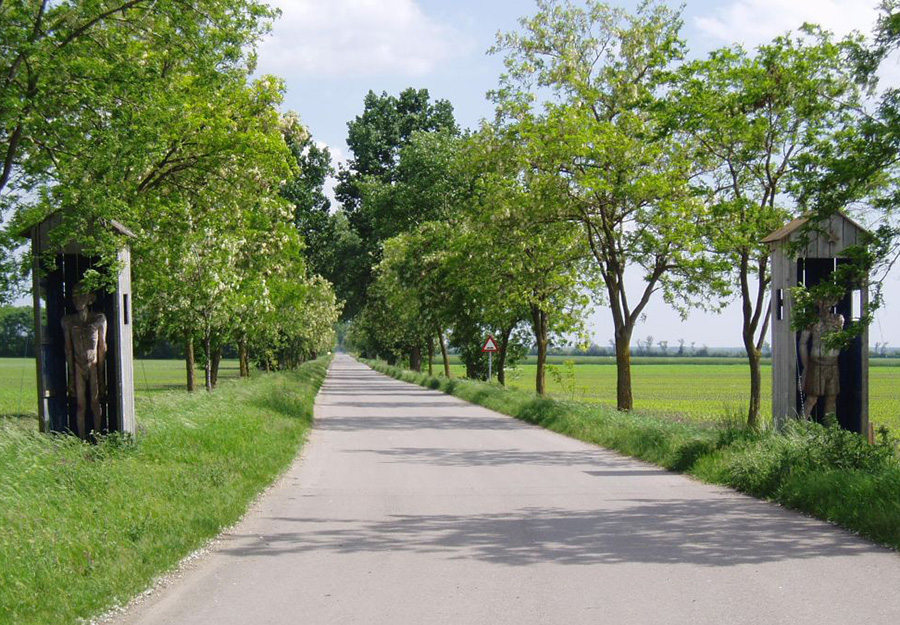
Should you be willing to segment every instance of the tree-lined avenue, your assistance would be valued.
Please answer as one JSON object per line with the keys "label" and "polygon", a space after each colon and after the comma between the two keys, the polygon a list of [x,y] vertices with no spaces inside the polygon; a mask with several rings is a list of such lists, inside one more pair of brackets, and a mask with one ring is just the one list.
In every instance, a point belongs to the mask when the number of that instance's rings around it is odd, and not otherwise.
{"label": "tree-lined avenue", "polygon": [[130,624],[359,623],[371,624],[688,623],[894,624],[900,621],[900,557],[831,526],[721,488],[710,486],[523,423],[445,395],[383,377],[345,355],[337,355],[316,403],[316,427],[299,460],[243,521],[182,576],[122,616],[118,622]]}

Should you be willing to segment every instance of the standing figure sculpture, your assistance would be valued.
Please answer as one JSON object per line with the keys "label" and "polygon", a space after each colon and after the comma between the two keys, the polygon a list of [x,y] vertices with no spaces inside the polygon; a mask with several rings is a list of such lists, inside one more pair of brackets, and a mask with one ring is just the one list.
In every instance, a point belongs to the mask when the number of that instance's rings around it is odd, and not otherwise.
{"label": "standing figure sculpture", "polygon": [[83,437],[87,437],[86,422],[86,409],[89,402],[93,419],[93,431],[99,435],[102,425],[102,410],[100,398],[106,394],[105,375],[107,320],[103,313],[91,312],[89,308],[97,298],[93,292],[86,291],[79,282],[74,288],[72,299],[77,312],[64,316],[61,322],[62,326],[68,374],[68,394],[75,397],[77,406],[76,417],[78,434]]}
{"label": "standing figure sculpture", "polygon": [[809,419],[820,397],[825,397],[824,414],[836,415],[836,399],[840,392],[838,359],[840,351],[826,346],[825,336],[843,329],[844,317],[831,311],[836,301],[824,299],[816,302],[818,315],[818,320],[801,333],[799,354],[803,370],[801,381],[802,390],[806,397],[804,416]]}

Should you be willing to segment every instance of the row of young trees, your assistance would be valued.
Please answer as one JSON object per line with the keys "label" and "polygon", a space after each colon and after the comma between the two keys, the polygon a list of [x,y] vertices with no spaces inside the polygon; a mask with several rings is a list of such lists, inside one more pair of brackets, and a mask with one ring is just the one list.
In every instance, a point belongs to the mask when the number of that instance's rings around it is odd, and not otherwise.
{"label": "row of young trees", "polygon": [[57,243],[76,239],[101,268],[85,275],[90,287],[102,288],[112,273],[117,243],[102,224],[116,219],[138,234],[132,246],[136,330],[140,336],[161,336],[186,347],[188,389],[194,389],[194,348],[203,350],[206,388],[214,387],[222,345],[238,344],[242,374],[249,374],[251,359],[270,365],[290,365],[330,347],[339,308],[330,284],[310,271],[295,216],[321,189],[326,171],[318,177],[307,162],[312,139],[295,115],[280,115],[284,84],[272,75],[254,78],[255,46],[278,14],[257,0],[112,0],[80,1],[16,0],[0,3],[0,218],[6,222],[2,260],[4,282],[0,297],[11,297],[24,272],[15,266],[23,260],[15,234],[56,211],[64,218],[52,235]]}
{"label": "row of young trees", "polygon": [[[531,343],[538,348],[536,392],[545,392],[545,359],[550,339],[579,333],[590,300],[609,310],[615,330],[618,408],[633,408],[630,355],[633,332],[653,296],[660,296],[685,313],[695,305],[714,309],[736,297],[743,312],[739,332],[750,363],[749,423],[758,422],[761,392],[760,362],[769,322],[769,251],[761,239],[797,215],[827,216],[861,202],[888,218],[895,203],[893,179],[897,156],[897,91],[890,89],[874,96],[875,70],[896,41],[899,20],[895,5],[887,2],[874,44],[856,36],[840,40],[810,25],[751,51],[736,46],[717,50],[702,59],[687,61],[679,13],[660,2],[644,1],[633,15],[593,0],[585,5],[558,0],[538,0],[538,14],[520,20],[521,30],[499,36],[492,53],[504,55],[506,71],[494,93],[497,117],[474,132],[461,133],[449,117],[433,124],[435,111],[448,111],[448,103],[425,104],[423,92],[406,92],[399,98],[368,96],[365,113],[350,125],[353,158],[343,176],[349,234],[370,253],[351,339],[362,352],[394,359],[406,354],[414,368],[448,339],[459,348],[469,375],[482,375],[478,351],[488,331],[499,337],[501,383],[504,360]],[[858,253],[857,275],[889,260],[894,231],[885,219],[876,239]],[[357,130],[361,140],[382,142],[367,146],[352,143]],[[382,127],[400,131],[389,138]]]}

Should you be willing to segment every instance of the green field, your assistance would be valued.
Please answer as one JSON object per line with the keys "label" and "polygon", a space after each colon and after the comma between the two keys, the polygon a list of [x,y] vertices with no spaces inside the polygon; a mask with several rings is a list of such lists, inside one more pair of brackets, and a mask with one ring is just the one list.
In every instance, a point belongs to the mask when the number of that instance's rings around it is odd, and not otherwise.
{"label": "green field", "polygon": [[[13,418],[22,423],[36,423],[37,414],[35,361],[31,359],[0,358],[0,418],[8,419]],[[183,360],[137,360],[134,367],[134,378],[136,399],[138,403],[152,401],[153,397],[164,391],[184,389],[186,375]],[[222,380],[239,377],[238,360],[223,360],[220,366],[219,379]],[[203,370],[197,370],[197,383],[201,388],[203,384]]]}
{"label": "green field", "polygon": [[[718,421],[728,418],[743,418],[748,405],[749,369],[741,359],[682,359],[676,364],[667,364],[663,358],[652,358],[632,365],[632,377],[635,408],[698,421]],[[552,364],[547,374],[548,393],[553,397],[606,404],[614,406],[616,401],[616,369],[614,364],[584,364],[577,358],[573,369],[563,364]],[[883,424],[900,434],[900,362],[881,360],[872,362],[870,369],[870,420],[878,426]],[[525,364],[507,371],[507,384],[513,388],[533,390],[536,365]],[[763,390],[762,415],[771,415],[771,365],[762,366]],[[454,365],[450,368],[454,376],[462,377],[466,374],[463,365]],[[709,361],[724,361],[731,364],[713,364]],[[696,365],[688,363],[700,360]]]}

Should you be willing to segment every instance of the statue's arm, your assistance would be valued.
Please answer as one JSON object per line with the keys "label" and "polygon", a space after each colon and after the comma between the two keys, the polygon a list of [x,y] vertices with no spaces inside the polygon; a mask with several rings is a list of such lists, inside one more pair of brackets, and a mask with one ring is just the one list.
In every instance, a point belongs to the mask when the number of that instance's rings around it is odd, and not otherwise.
{"label": "statue's arm", "polygon": [[811,331],[807,329],[802,331],[800,335],[800,342],[799,351],[800,361],[803,369],[802,380],[805,381],[805,379],[809,357],[809,344],[811,336]]}
{"label": "statue's arm", "polygon": [[106,379],[105,364],[107,352],[107,321],[105,315],[101,315],[98,330],[98,378],[100,395],[102,397],[107,395]]}
{"label": "statue's arm", "polygon": [[98,331],[99,335],[98,340],[98,361],[101,366],[105,361],[107,350],[107,320],[105,315],[101,315]]}

